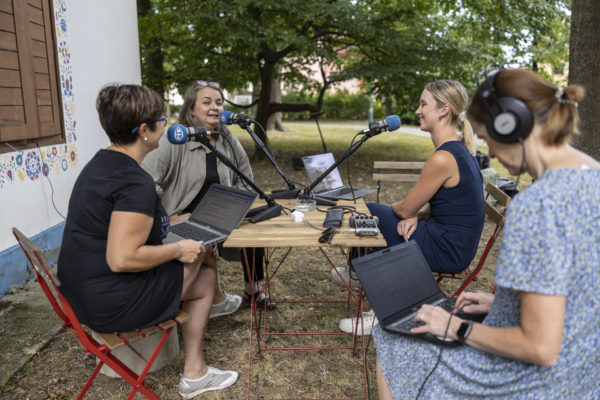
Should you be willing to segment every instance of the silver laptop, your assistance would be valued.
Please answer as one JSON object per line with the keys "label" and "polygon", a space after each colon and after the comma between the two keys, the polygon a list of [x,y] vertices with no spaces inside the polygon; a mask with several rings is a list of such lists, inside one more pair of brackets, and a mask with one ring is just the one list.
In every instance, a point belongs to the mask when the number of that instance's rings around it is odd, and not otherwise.
{"label": "silver laptop", "polygon": [[218,244],[226,240],[233,230],[237,228],[257,197],[256,193],[248,192],[218,184],[212,184],[191,215],[188,221],[172,224],[166,238],[162,243],[170,243],[185,239],[190,239],[202,241],[204,245]]}
{"label": "silver laptop", "polygon": [[[375,192],[375,189],[351,188],[344,186],[338,169],[336,166],[314,189],[314,193],[319,196],[336,200],[342,199],[347,200],[351,200],[362,197],[368,194]],[[330,167],[336,162],[332,153],[324,153],[316,155],[302,157],[302,161],[309,180],[311,183],[315,181]]]}
{"label": "silver laptop", "polygon": [[[351,262],[382,328],[392,332],[421,337],[428,340],[439,341],[443,339],[430,334],[414,335],[410,329],[424,323],[414,321],[415,314],[423,304],[439,305],[451,313],[456,299],[445,297],[438,285],[417,243],[411,240],[352,260]],[[484,318],[486,314],[480,313],[468,313],[460,312],[456,315],[462,318],[480,321]]]}

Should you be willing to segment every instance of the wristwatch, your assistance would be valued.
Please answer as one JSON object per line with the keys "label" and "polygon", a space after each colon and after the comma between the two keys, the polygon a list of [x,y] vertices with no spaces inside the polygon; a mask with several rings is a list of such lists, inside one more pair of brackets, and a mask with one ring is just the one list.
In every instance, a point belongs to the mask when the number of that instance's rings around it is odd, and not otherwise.
{"label": "wristwatch", "polygon": [[457,331],[457,335],[459,343],[464,344],[468,337],[472,329],[473,323],[473,321],[466,321],[462,322]]}

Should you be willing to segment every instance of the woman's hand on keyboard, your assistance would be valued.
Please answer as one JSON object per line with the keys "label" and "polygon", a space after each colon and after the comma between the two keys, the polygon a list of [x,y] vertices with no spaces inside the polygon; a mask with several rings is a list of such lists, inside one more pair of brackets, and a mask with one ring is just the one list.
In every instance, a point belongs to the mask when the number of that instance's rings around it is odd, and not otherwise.
{"label": "woman's hand on keyboard", "polygon": [[190,218],[191,214],[192,213],[186,213],[184,214],[174,214],[169,217],[169,221],[171,225],[172,224],[179,222],[186,221]]}
{"label": "woman's hand on keyboard", "polygon": [[462,311],[466,313],[488,313],[492,305],[494,299],[494,295],[489,293],[481,292],[464,292],[459,295],[456,301],[455,305],[454,312]]}
{"label": "woman's hand on keyboard", "polygon": [[415,322],[423,322],[423,325],[411,329],[411,332],[416,334],[423,333],[430,333],[437,336],[448,338],[453,340],[457,339],[456,333],[460,324],[463,320],[457,317],[452,317],[450,321],[450,326],[448,327],[449,319],[452,315],[446,311],[442,307],[423,304],[415,316]]}

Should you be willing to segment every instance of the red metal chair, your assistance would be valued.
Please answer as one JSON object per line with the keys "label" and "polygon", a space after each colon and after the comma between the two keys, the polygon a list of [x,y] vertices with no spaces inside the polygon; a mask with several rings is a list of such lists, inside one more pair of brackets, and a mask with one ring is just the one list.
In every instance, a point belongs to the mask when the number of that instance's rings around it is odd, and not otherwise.
{"label": "red metal chair", "polygon": [[[463,279],[462,284],[455,291],[451,297],[457,297],[469,284],[475,280],[478,274],[482,269],[485,264],[487,257],[499,234],[503,226],[507,207],[511,199],[509,196],[492,184],[488,183],[485,189],[486,194],[485,209],[486,216],[495,224],[493,231],[487,240],[486,246],[482,253],[476,266],[472,271],[470,267],[465,271],[460,273],[451,274],[435,273],[438,284],[444,279]],[[488,201],[490,194],[496,201],[496,207],[492,206]]]}
{"label": "red metal chair", "polygon": [[[84,328],[75,315],[71,307],[59,290],[60,283],[57,278],[47,267],[45,258],[38,247],[17,229],[13,228],[13,233],[36,274],[39,283],[57,315],[63,322],[62,326],[82,345],[85,350],[86,355],[93,354],[99,362],[76,399],[82,399],[103,365],[105,364],[113,370],[133,387],[127,399],[132,399],[137,391],[149,399],[160,399],[145,380],[147,374],[174,327],[189,320],[190,316],[182,311],[174,318],[162,322],[156,325],[134,331],[115,333],[103,333],[92,331],[105,342],[101,344],[93,338],[89,328]],[[122,346],[127,346],[146,362],[144,369],[139,375],[133,371],[112,354],[112,351]],[[163,336],[148,361],[138,352],[130,346],[131,343],[159,332],[163,332]]]}

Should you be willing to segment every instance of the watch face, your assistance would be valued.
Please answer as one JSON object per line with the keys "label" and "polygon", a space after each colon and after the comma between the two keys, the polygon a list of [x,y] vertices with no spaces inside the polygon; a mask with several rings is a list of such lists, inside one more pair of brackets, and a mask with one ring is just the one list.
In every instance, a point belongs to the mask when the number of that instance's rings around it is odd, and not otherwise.
{"label": "watch face", "polygon": [[466,340],[471,330],[472,326],[472,321],[465,321],[467,322],[462,322],[458,329],[457,334],[458,339],[462,344]]}

